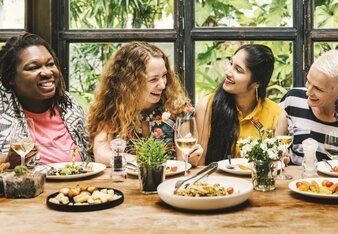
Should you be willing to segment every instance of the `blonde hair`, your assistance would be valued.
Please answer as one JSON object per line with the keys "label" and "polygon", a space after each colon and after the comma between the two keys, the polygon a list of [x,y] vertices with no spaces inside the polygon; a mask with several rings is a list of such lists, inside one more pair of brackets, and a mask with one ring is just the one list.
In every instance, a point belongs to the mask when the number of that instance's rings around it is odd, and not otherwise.
{"label": "blonde hair", "polygon": [[338,50],[331,50],[324,53],[314,62],[312,66],[316,67],[317,69],[329,77],[336,80],[338,79]]}
{"label": "blonde hair", "polygon": [[141,111],[139,107],[143,97],[140,97],[140,90],[144,90],[147,81],[146,74],[146,66],[151,57],[163,58],[167,71],[167,84],[160,101],[163,105],[165,110],[170,112],[174,115],[182,111],[182,106],[177,107],[174,103],[176,96],[187,99],[179,79],[170,67],[168,57],[157,46],[144,42],[139,42],[135,41],[122,46],[108,61],[101,76],[100,83],[94,93],[94,101],[90,108],[87,127],[90,135],[91,147],[93,147],[93,142],[96,135],[104,129],[110,137],[114,137],[119,134],[122,139],[133,138],[133,131],[140,128],[141,124]]}

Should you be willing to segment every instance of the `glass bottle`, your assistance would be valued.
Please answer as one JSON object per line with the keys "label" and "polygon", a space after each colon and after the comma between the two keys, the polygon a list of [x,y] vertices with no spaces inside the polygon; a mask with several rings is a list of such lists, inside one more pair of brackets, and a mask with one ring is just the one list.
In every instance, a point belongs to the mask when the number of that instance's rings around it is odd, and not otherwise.
{"label": "glass bottle", "polygon": [[310,137],[302,142],[303,152],[304,150],[304,156],[302,164],[303,168],[302,178],[312,177],[316,177],[317,175],[317,164],[316,151],[318,147],[318,142]]}
{"label": "glass bottle", "polygon": [[119,135],[109,143],[111,144],[110,145],[113,152],[112,151],[111,168],[112,168],[111,173],[111,178],[113,182],[121,182],[125,181],[127,177],[126,170],[126,160],[124,155],[124,151],[126,146],[126,141],[122,140]]}

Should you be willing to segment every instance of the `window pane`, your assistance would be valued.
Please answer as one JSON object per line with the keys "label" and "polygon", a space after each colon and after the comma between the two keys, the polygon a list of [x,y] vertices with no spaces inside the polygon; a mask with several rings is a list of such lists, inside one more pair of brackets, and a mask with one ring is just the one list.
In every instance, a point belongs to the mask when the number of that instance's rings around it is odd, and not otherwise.
{"label": "window pane", "polygon": [[283,1],[279,0],[217,0],[211,1],[199,0],[195,0],[195,12],[196,26],[232,27],[248,26],[251,27],[293,27],[292,16],[293,9],[292,0],[287,0]]}
{"label": "window pane", "polygon": [[338,6],[337,1],[327,0],[315,0],[314,3],[314,28],[338,28]]}
{"label": "window pane", "polygon": [[269,46],[273,51],[275,58],[275,65],[274,72],[267,91],[267,96],[274,101],[278,102],[280,99],[292,85],[292,67],[293,61],[292,42],[282,41],[269,41],[265,42],[259,41],[255,42],[249,41],[203,41],[199,42],[196,42],[196,53],[195,57],[196,61],[196,66],[195,70],[196,74],[196,82],[195,86],[196,94],[196,104],[198,100],[212,92],[214,92],[218,84],[224,80],[224,74],[226,67],[229,63],[229,61],[237,49],[243,44],[252,43],[263,44]]}
{"label": "window pane", "polygon": [[131,0],[127,1],[107,0],[94,0],[90,1],[84,0],[70,0],[70,29],[110,29],[114,28],[117,29],[122,28],[126,29],[139,28],[147,28],[162,29],[173,28],[173,17],[174,13],[173,0],[168,1],[164,0],[160,0],[156,1],[152,0]]}
{"label": "window pane", "polygon": [[25,15],[24,11],[25,7],[25,1],[21,0],[0,0],[0,29],[24,29],[24,21]]}
{"label": "window pane", "polygon": [[[115,51],[123,45],[123,43],[70,43],[70,78],[69,82],[70,86],[70,92],[76,93],[86,97],[89,101],[96,86],[105,63]],[[173,64],[174,52],[174,43],[153,43],[163,50],[165,54],[169,57],[171,64]]]}
{"label": "window pane", "polygon": [[317,58],[323,53],[330,50],[338,50],[338,42],[317,42],[315,43],[314,44],[314,55],[315,59]]}

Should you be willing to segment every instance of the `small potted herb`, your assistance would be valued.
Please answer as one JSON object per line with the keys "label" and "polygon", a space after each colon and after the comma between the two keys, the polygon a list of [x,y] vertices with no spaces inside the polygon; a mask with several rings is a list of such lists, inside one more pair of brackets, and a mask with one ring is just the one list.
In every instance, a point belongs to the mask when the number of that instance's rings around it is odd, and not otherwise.
{"label": "small potted herb", "polygon": [[162,141],[155,140],[153,137],[150,137],[146,139],[141,139],[134,142],[137,162],[139,170],[139,174],[140,188],[142,193],[148,194],[153,193],[157,193],[157,186],[164,180],[166,163],[168,156],[166,149],[166,144]]}

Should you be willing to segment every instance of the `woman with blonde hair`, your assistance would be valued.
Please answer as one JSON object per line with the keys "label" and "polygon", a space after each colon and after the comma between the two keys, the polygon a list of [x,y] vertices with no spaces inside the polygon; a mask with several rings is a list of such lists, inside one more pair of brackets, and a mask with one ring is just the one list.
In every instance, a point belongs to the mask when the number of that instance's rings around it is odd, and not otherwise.
{"label": "woman with blonde hair", "polygon": [[[111,157],[111,150],[109,142],[118,135],[123,139],[130,140],[141,138],[146,138],[151,136],[159,140],[163,140],[167,145],[169,154],[176,159],[173,141],[174,130],[173,129],[176,116],[183,114],[193,114],[193,109],[182,87],[178,78],[170,67],[168,58],[157,46],[144,42],[131,42],[121,47],[108,61],[102,74],[100,83],[95,92],[95,99],[91,107],[88,122],[88,128],[92,145],[92,150],[96,161],[109,165]],[[191,153],[191,157],[201,154],[203,149],[197,144]],[[177,159],[181,159],[181,155],[177,155]]]}

